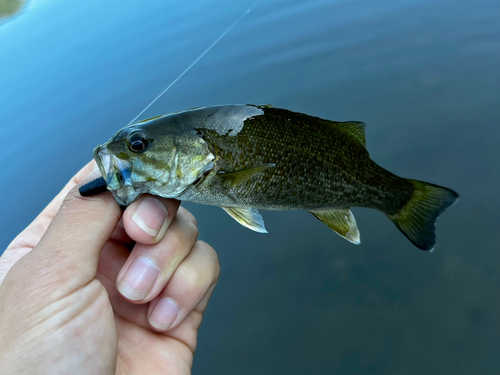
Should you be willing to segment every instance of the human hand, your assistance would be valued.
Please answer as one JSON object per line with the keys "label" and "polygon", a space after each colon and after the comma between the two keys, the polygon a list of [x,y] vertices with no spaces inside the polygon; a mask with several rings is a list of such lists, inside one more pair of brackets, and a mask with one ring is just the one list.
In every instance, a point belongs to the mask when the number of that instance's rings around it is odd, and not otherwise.
{"label": "human hand", "polygon": [[0,368],[3,374],[190,374],[198,331],[206,306],[217,282],[220,270],[216,253],[208,244],[196,240],[198,233],[195,218],[174,200],[143,196],[122,212],[109,192],[91,197],[80,197],[77,185],[98,176],[96,170],[87,178],[96,163],[91,162],[79,172],[44,210],[9,246],[0,259]]}

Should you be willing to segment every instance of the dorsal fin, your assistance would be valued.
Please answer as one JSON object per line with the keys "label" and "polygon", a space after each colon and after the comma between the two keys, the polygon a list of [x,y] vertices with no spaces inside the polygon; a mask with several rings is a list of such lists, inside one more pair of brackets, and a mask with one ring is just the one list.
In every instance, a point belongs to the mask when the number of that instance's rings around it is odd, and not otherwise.
{"label": "dorsal fin", "polygon": [[361,122],[353,121],[350,121],[346,122],[336,122],[334,123],[337,127],[342,129],[347,132],[355,138],[366,148],[365,129],[365,123]]}

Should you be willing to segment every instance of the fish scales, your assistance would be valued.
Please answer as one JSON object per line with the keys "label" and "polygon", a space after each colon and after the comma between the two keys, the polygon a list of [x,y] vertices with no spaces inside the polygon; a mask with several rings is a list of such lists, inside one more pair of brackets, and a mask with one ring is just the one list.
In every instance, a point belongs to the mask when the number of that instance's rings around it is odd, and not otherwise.
{"label": "fish scales", "polygon": [[458,200],[458,194],[449,189],[425,182],[401,178],[384,169],[371,160],[365,144],[364,123],[353,121],[337,122],[268,106],[244,105],[225,105],[204,107],[155,117],[129,125],[121,130],[107,142],[94,150],[94,156],[108,188],[120,204],[126,206],[145,193],[198,203],[219,206],[242,225],[261,233],[267,232],[258,209],[275,210],[303,209],[308,211],[344,238],[355,244],[360,244],[359,230],[349,207],[365,207],[380,210],[421,250],[433,251],[435,243],[435,223],[440,214]]}
{"label": "fish scales", "polygon": [[[289,209],[311,209],[325,207],[341,207],[360,206],[381,209],[389,213],[395,213],[411,196],[413,189],[410,184],[375,164],[369,157],[367,151],[358,141],[338,127],[339,123],[331,122],[315,117],[275,108],[264,108],[264,115],[252,117],[246,120],[243,129],[236,135],[220,135],[216,130],[206,131],[203,137],[213,148],[218,167],[228,171],[239,170],[266,163],[275,163],[276,167],[270,169],[244,183],[231,188],[242,204],[248,207],[276,210]],[[212,188],[206,185],[200,185],[199,203],[213,204],[217,197],[210,197]]]}

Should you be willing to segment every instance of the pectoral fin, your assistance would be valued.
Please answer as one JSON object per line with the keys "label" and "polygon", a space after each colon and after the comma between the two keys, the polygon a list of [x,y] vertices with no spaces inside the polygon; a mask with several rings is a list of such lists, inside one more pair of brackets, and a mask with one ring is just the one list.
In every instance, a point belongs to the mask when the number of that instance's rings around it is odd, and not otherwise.
{"label": "pectoral fin", "polygon": [[265,230],[265,225],[262,217],[257,209],[244,208],[228,207],[222,207],[229,215],[239,223],[244,226],[254,231],[261,233],[268,233],[266,229]]}
{"label": "pectoral fin", "polygon": [[360,244],[360,236],[355,219],[349,208],[338,208],[334,209],[331,209],[308,211],[321,221],[327,225],[338,234],[350,242],[356,244]]}
{"label": "pectoral fin", "polygon": [[251,178],[261,173],[270,168],[276,167],[274,163],[268,163],[236,171],[227,173],[219,171],[217,176],[223,179],[224,183],[227,187],[231,187],[245,182]]}

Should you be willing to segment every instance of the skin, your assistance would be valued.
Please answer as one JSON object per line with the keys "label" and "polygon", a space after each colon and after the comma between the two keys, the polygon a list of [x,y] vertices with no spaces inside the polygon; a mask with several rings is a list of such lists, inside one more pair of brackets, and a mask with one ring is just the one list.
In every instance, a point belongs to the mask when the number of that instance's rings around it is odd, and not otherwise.
{"label": "skin", "polygon": [[[98,176],[92,161],[78,173],[61,192],[24,231],[17,236],[0,259],[0,366],[3,375],[14,374],[190,374],[197,340],[197,335],[205,309],[219,277],[220,269],[216,253],[209,245],[196,239],[198,233],[195,219],[188,211],[179,206],[179,202],[145,195],[128,207],[123,213],[110,193],[84,198],[79,195],[77,186]],[[158,272],[151,290],[132,293],[130,288],[123,288],[124,276],[138,257],[154,265]],[[167,300],[175,302],[179,309],[171,326],[162,326],[154,320],[155,307]],[[136,288],[144,287],[144,280],[136,277]]]}

